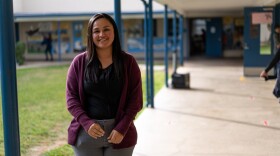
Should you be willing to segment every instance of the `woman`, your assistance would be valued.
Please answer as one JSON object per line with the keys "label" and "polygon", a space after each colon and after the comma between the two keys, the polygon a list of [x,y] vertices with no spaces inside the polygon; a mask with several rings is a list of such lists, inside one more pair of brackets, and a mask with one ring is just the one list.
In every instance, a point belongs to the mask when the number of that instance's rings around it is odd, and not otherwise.
{"label": "woman", "polygon": [[51,33],[47,33],[49,34],[46,36],[44,36],[42,43],[43,46],[45,44],[46,45],[45,52],[45,60],[47,61],[49,60],[48,55],[49,53],[51,61],[53,61],[52,46],[52,37]]}
{"label": "woman", "polygon": [[275,55],[271,61],[265,69],[260,73],[260,77],[262,77],[266,79],[266,80],[269,79],[268,73],[272,68],[276,66],[276,70],[277,78],[275,86],[273,92],[274,96],[279,99],[279,104],[280,102],[280,69],[280,62],[279,64],[280,56],[280,26],[278,25],[276,25],[274,29],[275,31],[273,39],[274,43],[274,51],[276,52]]}
{"label": "woman", "polygon": [[133,121],[136,115],[142,108],[143,103],[142,98],[142,88],[140,71],[135,59],[130,55],[122,51],[116,25],[113,19],[107,14],[101,13],[95,15],[90,19],[88,24],[87,51],[76,56],[70,66],[68,72],[66,86],[66,95],[67,107],[73,118],[68,130],[68,142],[73,148],[76,156],[131,156],[137,141],[137,133]]}

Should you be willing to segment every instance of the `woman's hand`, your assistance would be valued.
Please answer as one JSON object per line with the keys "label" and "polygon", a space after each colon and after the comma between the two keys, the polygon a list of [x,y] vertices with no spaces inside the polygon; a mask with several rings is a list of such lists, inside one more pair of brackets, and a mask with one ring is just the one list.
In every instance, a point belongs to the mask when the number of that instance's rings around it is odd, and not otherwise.
{"label": "woman's hand", "polygon": [[104,135],[105,131],[101,128],[99,124],[95,123],[91,125],[88,131],[88,134],[92,137],[96,139],[99,137],[102,137]]}
{"label": "woman's hand", "polygon": [[122,134],[115,130],[112,130],[112,131],[109,137],[107,138],[109,143],[118,144],[123,140],[124,136]]}
{"label": "woman's hand", "polygon": [[268,76],[268,74],[264,71],[262,71],[260,75],[260,77],[267,78]]}

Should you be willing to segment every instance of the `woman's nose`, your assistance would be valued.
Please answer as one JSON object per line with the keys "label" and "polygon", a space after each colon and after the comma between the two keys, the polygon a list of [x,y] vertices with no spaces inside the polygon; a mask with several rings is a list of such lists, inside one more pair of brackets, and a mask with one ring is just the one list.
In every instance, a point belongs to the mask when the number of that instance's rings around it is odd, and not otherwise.
{"label": "woman's nose", "polygon": [[101,30],[99,35],[101,36],[104,36],[105,33],[102,31]]}

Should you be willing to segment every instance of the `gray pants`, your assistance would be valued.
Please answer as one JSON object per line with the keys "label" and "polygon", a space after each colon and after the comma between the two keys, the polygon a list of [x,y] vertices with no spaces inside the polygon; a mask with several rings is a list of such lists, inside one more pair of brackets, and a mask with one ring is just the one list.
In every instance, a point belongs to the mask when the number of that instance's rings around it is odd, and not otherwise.
{"label": "gray pants", "polygon": [[74,150],[75,156],[132,156],[133,150],[134,150],[134,146],[132,147],[120,149],[113,149],[112,144],[108,142],[107,138],[108,138],[110,134],[113,129],[114,123],[114,119],[111,119],[107,120],[94,120],[102,127],[105,132],[105,135],[96,139],[92,138],[87,132],[86,133],[82,127],[78,135],[77,141],[75,146],[72,146]]}

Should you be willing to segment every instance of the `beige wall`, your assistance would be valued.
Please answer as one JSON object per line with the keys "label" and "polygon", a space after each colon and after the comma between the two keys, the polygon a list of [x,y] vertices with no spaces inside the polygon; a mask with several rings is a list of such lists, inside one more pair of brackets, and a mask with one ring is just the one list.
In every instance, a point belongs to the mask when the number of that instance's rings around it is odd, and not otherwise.
{"label": "beige wall", "polygon": [[[22,22],[24,23],[19,23],[19,29],[20,41],[21,41],[27,44],[28,43],[29,43],[28,52],[33,51],[39,51],[37,52],[43,51],[44,48],[45,47],[40,45],[43,39],[43,35],[47,33],[48,32],[52,32],[52,36],[54,49],[57,41],[57,34],[56,34],[58,23],[56,22]],[[73,48],[72,46],[73,40],[72,35],[73,37],[72,30],[72,22],[68,21],[63,21],[65,22],[61,22],[60,25],[61,29],[63,30],[63,29],[67,31],[67,33],[63,33],[61,34],[61,38],[62,44],[66,43],[70,43],[70,50],[74,49]],[[40,28],[38,32],[31,36],[29,36],[25,33],[30,30],[35,30],[36,28]],[[64,52],[66,51],[61,51]]]}

